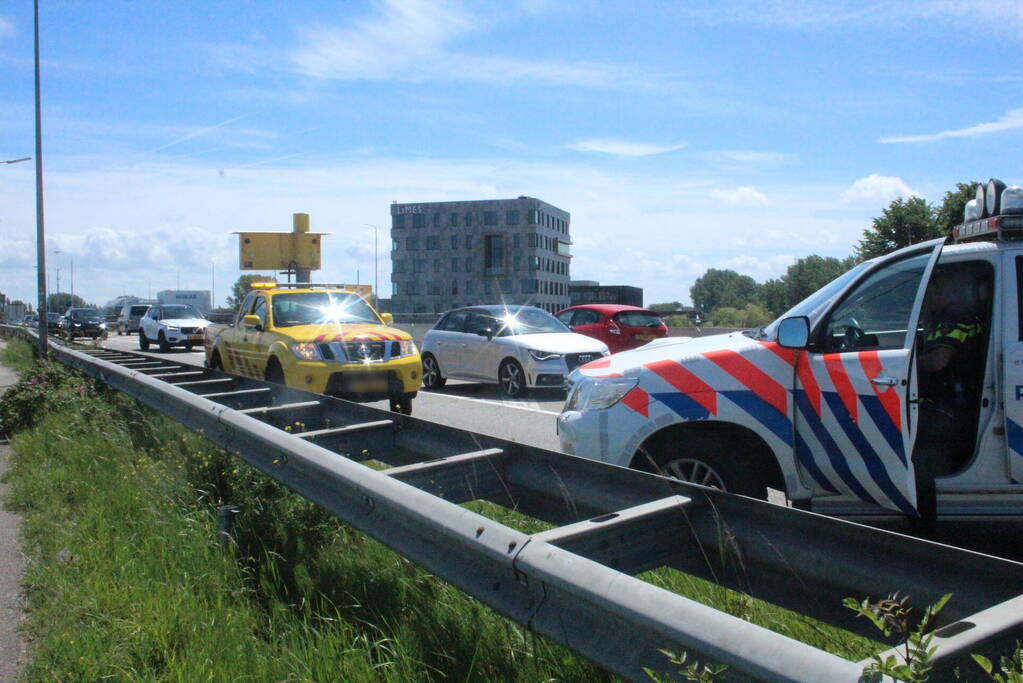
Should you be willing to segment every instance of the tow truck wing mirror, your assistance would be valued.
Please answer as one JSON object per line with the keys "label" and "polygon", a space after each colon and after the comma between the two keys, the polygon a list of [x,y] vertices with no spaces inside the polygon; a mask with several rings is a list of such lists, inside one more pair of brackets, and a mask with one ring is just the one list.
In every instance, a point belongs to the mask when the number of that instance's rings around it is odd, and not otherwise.
{"label": "tow truck wing mirror", "polygon": [[389,313],[381,313],[381,319],[385,325],[392,325],[394,321],[393,314]]}
{"label": "tow truck wing mirror", "polygon": [[783,320],[779,323],[778,332],[778,344],[784,348],[803,349],[808,345],[809,337],[809,319],[805,316],[795,316]]}
{"label": "tow truck wing mirror", "polygon": [[254,330],[258,331],[262,329],[261,319],[256,315],[245,315],[242,319],[242,327],[247,330]]}

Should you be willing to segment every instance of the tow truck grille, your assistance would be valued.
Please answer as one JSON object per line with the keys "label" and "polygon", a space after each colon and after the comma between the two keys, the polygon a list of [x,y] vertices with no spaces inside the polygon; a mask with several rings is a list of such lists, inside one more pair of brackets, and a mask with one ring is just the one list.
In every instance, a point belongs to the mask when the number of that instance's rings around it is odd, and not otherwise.
{"label": "tow truck grille", "polygon": [[366,341],[364,342],[340,342],[320,343],[319,347],[322,357],[326,360],[357,363],[368,362],[380,362],[387,361],[400,355],[400,342],[392,341]]}

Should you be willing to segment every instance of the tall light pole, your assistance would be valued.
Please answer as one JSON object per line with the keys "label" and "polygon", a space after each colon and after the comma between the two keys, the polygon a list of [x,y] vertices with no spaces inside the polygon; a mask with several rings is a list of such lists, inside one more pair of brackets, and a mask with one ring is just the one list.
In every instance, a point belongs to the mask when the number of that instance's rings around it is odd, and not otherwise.
{"label": "tall light pole", "polygon": [[36,162],[36,198],[37,220],[37,264],[38,268],[37,283],[39,324],[38,333],[38,341],[40,357],[45,358],[48,352],[48,340],[46,296],[45,242],[43,200],[42,144],[40,77],[39,12],[39,0],[34,0],[34,71],[35,93],[35,140]]}
{"label": "tall light pole", "polygon": [[[70,273],[70,293],[73,306],[74,294],[74,277],[73,258],[73,254],[63,250],[55,249],[51,251],[55,254],[65,254],[69,257]],[[57,269],[57,289],[60,290],[59,277],[59,266]]]}
{"label": "tall light pole", "polygon": [[378,226],[371,224],[363,224],[364,226],[373,228],[374,232],[374,305],[378,305],[379,299],[379,289],[378,266]]}

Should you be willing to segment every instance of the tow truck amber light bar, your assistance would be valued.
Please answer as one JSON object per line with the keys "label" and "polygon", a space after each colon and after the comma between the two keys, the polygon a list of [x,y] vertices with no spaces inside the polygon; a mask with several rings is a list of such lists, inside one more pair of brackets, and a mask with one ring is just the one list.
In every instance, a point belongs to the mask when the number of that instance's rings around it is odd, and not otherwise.
{"label": "tow truck amber light bar", "polygon": [[351,284],[343,283],[286,283],[264,282],[254,282],[250,284],[250,289],[341,289],[354,292],[355,290]]}

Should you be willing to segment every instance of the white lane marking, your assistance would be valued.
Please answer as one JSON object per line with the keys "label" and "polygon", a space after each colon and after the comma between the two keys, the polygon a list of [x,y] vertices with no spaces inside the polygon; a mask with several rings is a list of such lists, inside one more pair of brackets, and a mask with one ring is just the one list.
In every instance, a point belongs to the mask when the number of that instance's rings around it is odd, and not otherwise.
{"label": "white lane marking", "polygon": [[422,392],[421,395],[426,396],[433,396],[484,403],[503,407],[523,410],[557,416],[561,412],[557,412],[499,401],[484,399],[432,392]]}

